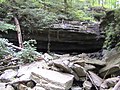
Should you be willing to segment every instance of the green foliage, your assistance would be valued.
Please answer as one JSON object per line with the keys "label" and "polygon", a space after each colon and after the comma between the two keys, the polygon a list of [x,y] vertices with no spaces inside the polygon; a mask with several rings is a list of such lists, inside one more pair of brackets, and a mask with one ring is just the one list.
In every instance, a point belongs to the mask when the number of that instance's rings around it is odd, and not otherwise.
{"label": "green foliage", "polygon": [[55,13],[47,12],[46,10],[40,9],[23,9],[25,10],[20,10],[18,14],[19,14],[18,18],[19,16],[19,19],[23,20],[20,22],[20,25],[23,27],[21,28],[28,29],[30,31],[34,30],[38,30],[43,27],[53,23],[56,21],[56,14]]}
{"label": "green foliage", "polygon": [[[9,22],[13,23],[13,18],[15,15],[18,19],[20,23],[22,31],[23,30],[27,30],[31,31],[34,30],[38,30],[43,27],[51,24],[55,22],[56,22],[57,18],[57,17],[56,13],[52,12],[47,10],[42,7],[41,8],[41,3],[40,3],[36,1],[36,3],[32,1],[34,0],[28,0],[24,2],[24,0],[18,0],[15,2],[9,2],[9,4],[7,3],[2,4],[3,9],[2,7],[0,10],[4,13],[0,13],[0,14],[2,17],[3,21]],[[10,9],[8,10],[7,8],[9,7]]]}
{"label": "green foliage", "polygon": [[105,26],[106,36],[104,47],[108,49],[111,49],[115,47],[118,48],[120,48],[120,9],[116,9],[113,13],[113,16],[108,18],[114,18],[112,19],[107,21],[107,25]]}
{"label": "green foliage", "polygon": [[64,15],[66,18],[64,19],[79,20],[85,21],[83,20],[92,21],[90,20],[94,21],[94,17],[93,19],[94,14],[98,16],[96,17],[100,17],[102,16],[101,12],[100,14],[95,12],[90,11],[89,13],[88,9],[94,6],[98,6],[108,8],[115,8],[120,6],[117,4],[117,0],[1,0],[0,2],[3,2],[0,5],[3,7],[1,8],[0,9],[0,16],[2,17],[3,21],[6,21],[8,23],[13,23],[12,17],[13,18],[15,16],[17,17],[20,23],[22,31],[23,30],[28,30],[30,31],[35,30],[39,30],[39,29],[47,26],[54,23],[58,23],[59,19],[58,21],[60,15]]}
{"label": "green foliage", "polygon": [[7,0],[0,0],[0,3],[2,3],[6,1]]}
{"label": "green foliage", "polygon": [[15,30],[15,26],[13,25],[2,22],[0,22],[0,31],[5,32],[7,32],[8,28],[10,30]]}
{"label": "green foliage", "polygon": [[92,6],[102,6],[103,7],[112,9],[120,7],[119,6],[119,0],[82,0],[85,1],[89,1],[89,4],[90,2]]}
{"label": "green foliage", "polygon": [[28,40],[30,41],[25,41],[24,44],[24,49],[23,50],[18,52],[17,54],[16,52],[16,57],[20,59],[21,61],[25,63],[29,63],[35,61],[36,59],[39,55],[39,54],[40,53],[36,52],[36,48],[35,48],[34,44],[36,44],[36,41],[34,40]]}
{"label": "green foliage", "polygon": [[0,59],[1,59],[8,55],[12,55],[13,53],[12,49],[11,48],[6,46],[6,43],[8,43],[8,40],[6,39],[0,38]]}
{"label": "green foliage", "polygon": [[74,20],[89,21],[91,21],[95,19],[89,15],[82,10],[75,10],[77,11],[73,10],[75,11],[70,12],[71,18]]}
{"label": "green foliage", "polygon": [[24,49],[20,51],[16,52],[14,48],[13,50],[13,48],[6,45],[7,44],[9,43],[7,39],[1,38],[0,39],[0,59],[6,58],[4,57],[9,55],[19,58],[17,59],[21,59],[19,60],[24,63],[28,63],[32,62],[36,60],[40,54],[41,53],[36,52],[36,47],[33,45],[36,44],[36,41],[34,40],[25,41],[24,44]]}

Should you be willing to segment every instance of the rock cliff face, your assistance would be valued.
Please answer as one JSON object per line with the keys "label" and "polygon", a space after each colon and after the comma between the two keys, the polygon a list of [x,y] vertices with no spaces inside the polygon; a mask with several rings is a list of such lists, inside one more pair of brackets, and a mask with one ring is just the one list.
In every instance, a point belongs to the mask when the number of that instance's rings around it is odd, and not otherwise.
{"label": "rock cliff face", "polygon": [[[101,49],[104,41],[104,36],[100,34],[99,29],[99,24],[90,25],[87,23],[85,23],[74,25],[79,22],[70,22],[72,23],[67,23],[63,24],[64,26],[64,27],[59,24],[55,24],[52,26],[51,27],[42,29],[43,30],[35,31],[35,30],[31,32],[25,31],[23,33],[23,38],[24,40],[35,39],[37,41],[37,45],[36,45],[38,50],[43,51],[47,51],[49,49],[51,51],[67,51],[75,52],[73,51],[82,52],[93,52],[97,51]],[[16,43],[17,43],[17,33],[13,31],[10,31],[9,34],[1,33],[1,37],[8,38],[11,42]]]}

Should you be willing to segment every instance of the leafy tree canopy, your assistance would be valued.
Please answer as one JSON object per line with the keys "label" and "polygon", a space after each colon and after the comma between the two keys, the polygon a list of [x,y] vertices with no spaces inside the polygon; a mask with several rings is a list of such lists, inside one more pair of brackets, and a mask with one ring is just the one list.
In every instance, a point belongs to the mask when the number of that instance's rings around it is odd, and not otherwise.
{"label": "leafy tree canopy", "polygon": [[[1,16],[0,20],[5,21],[9,23],[12,23],[13,19],[11,19],[15,16],[17,16],[20,22],[20,24],[25,30],[25,28],[29,30],[36,30],[41,27],[57,22],[58,22],[59,19],[64,18],[62,19],[77,20],[81,20],[94,21],[94,17],[93,19],[94,14],[99,16],[104,15],[104,13],[100,14],[98,12],[94,12],[92,8],[91,10],[90,7],[97,6],[109,7],[108,5],[108,3],[110,3],[109,5],[111,5],[115,7],[117,7],[117,0],[112,0],[115,2],[110,2],[110,0],[102,0],[102,3],[101,0],[0,0],[0,16]],[[32,29],[31,27],[32,25]]]}

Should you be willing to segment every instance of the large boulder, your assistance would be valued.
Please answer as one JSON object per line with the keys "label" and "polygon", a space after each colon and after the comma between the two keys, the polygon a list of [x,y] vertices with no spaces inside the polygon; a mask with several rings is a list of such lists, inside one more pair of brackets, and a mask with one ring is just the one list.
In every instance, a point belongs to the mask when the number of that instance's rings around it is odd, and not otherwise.
{"label": "large boulder", "polygon": [[[118,72],[120,70],[120,67],[119,66],[120,66],[120,52],[116,54],[109,57],[108,59],[106,59],[106,66],[101,69],[99,73],[101,74],[101,76],[104,76],[104,75],[109,75],[114,73],[115,74],[114,72]],[[117,74],[117,73],[116,74]]]}
{"label": "large boulder", "polygon": [[31,76],[30,77],[31,79],[37,83],[42,87],[43,87],[47,90],[47,89],[52,90],[67,90],[71,88],[73,81],[74,76],[70,74],[62,73],[50,70],[43,69],[36,71],[32,72]]}

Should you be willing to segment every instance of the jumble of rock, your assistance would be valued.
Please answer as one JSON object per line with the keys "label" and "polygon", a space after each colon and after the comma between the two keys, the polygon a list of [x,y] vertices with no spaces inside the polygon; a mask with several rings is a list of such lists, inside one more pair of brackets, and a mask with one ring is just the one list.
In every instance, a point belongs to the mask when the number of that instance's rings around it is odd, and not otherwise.
{"label": "jumble of rock", "polygon": [[100,60],[96,58],[90,58],[89,55],[84,53],[76,55],[64,54],[62,55],[45,53],[40,56],[42,59],[38,61],[31,63],[22,65],[18,63],[14,63],[20,61],[15,58],[11,57],[10,56],[3,60],[1,60],[1,64],[2,65],[2,63],[6,63],[15,62],[9,65],[10,66],[0,66],[0,90],[120,90],[120,79],[119,74],[120,68],[119,70],[120,62],[120,53],[116,53],[113,55],[106,58],[102,58],[106,60]]}

